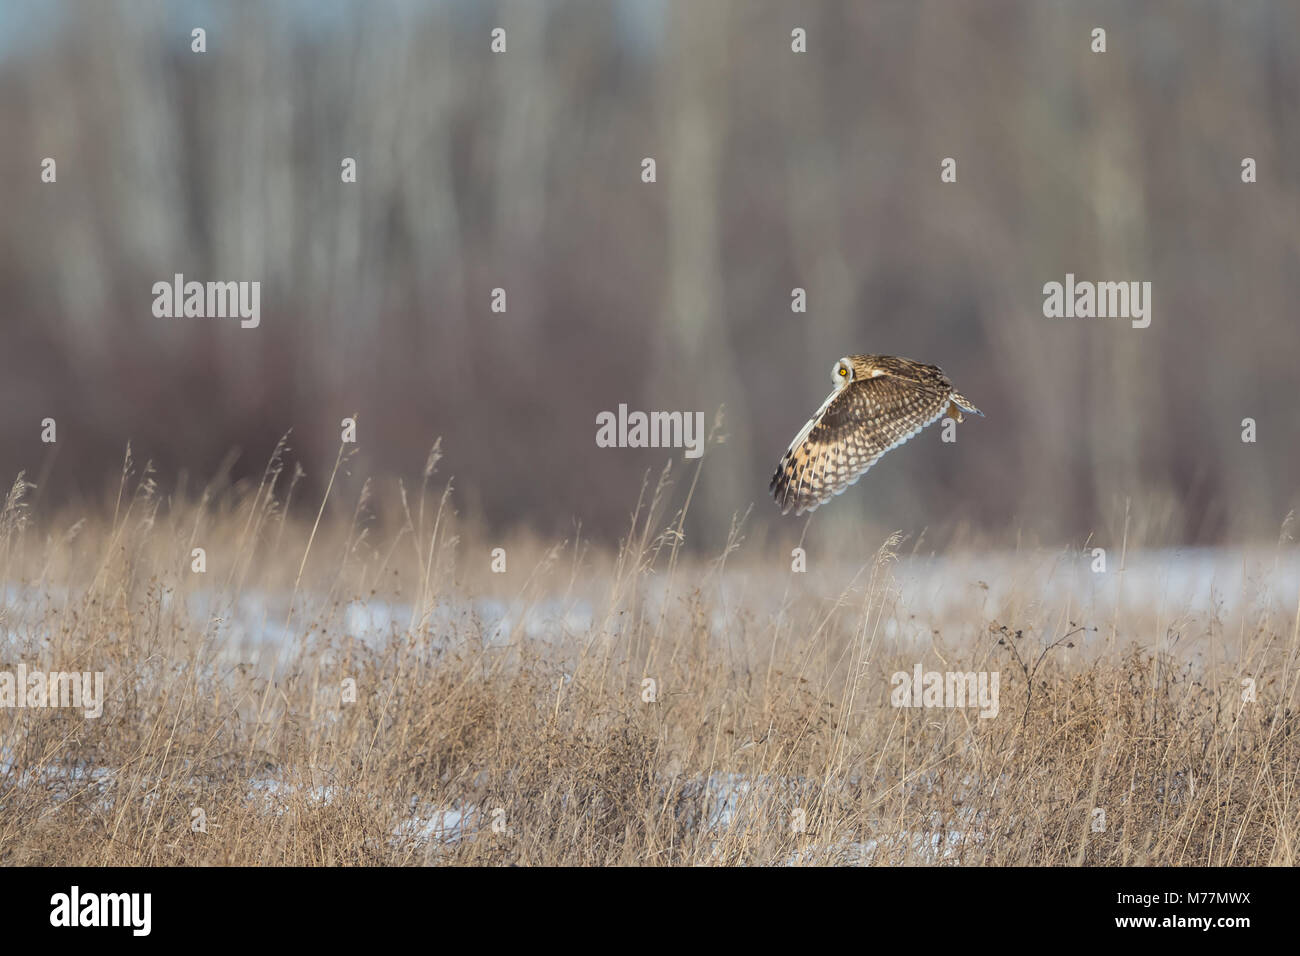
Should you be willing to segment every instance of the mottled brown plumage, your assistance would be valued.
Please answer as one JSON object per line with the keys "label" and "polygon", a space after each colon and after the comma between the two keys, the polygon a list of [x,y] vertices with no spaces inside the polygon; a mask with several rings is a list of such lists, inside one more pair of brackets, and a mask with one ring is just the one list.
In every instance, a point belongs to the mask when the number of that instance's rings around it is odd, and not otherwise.
{"label": "mottled brown plumage", "polygon": [[947,413],[962,422],[962,410],[983,415],[970,401],[957,392],[939,367],[887,355],[853,355],[840,359],[831,370],[836,388],[794,439],[772,477],[770,488],[784,515],[793,508],[798,515],[815,509],[856,482],[883,454],[901,444]]}

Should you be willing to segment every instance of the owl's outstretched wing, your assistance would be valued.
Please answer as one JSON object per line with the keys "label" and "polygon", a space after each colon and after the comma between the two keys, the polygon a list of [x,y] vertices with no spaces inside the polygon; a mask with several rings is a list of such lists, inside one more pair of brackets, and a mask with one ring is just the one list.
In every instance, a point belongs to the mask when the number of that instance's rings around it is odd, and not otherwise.
{"label": "owl's outstretched wing", "polygon": [[856,482],[885,453],[902,444],[942,416],[949,406],[953,388],[937,369],[922,366],[915,375],[882,374],[852,382],[832,394],[792,441],[771,479],[770,488],[784,515],[794,508],[797,515],[814,509]]}

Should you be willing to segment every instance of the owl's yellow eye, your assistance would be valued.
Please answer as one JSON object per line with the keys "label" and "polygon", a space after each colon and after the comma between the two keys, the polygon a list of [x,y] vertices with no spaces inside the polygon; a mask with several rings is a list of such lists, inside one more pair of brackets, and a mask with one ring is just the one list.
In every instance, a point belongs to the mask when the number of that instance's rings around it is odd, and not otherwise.
{"label": "owl's yellow eye", "polygon": [[847,370],[842,366],[838,369],[838,373],[841,377],[845,377],[847,374]]}

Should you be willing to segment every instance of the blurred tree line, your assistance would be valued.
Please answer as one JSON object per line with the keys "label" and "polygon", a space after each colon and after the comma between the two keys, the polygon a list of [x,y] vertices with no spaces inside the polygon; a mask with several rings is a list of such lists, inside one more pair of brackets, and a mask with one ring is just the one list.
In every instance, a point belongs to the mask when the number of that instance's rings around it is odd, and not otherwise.
{"label": "blurred tree line", "polygon": [[[167,488],[181,469],[206,477],[237,445],[236,475],[257,472],[285,429],[318,490],[329,475],[342,417],[359,412],[359,472],[417,475],[437,435],[462,506],[497,527],[621,532],[645,470],[661,466],[665,452],[596,448],[595,415],[608,409],[725,411],[727,441],[709,452],[692,514],[707,541],[752,502],[761,525],[781,521],[766,498],[768,477],[789,440],[829,391],[831,363],[851,351],[899,354],[938,364],[989,416],[959,428],[955,446],[930,431],[887,459],[825,514],[827,521],[1083,536],[1131,498],[1173,543],[1272,534],[1297,500],[1295,398],[1300,267],[1300,4],[1278,2],[776,2],[772,0],[554,0],[550,2],[190,3],[67,0],[0,21],[0,396],[3,466],[43,478],[42,495],[96,497],[118,470],[127,439]],[[235,320],[154,318],[151,285],[173,277],[262,282],[262,324],[246,331]],[[1042,286],[1065,277],[1153,283],[1152,326],[1137,331],[1121,320],[1044,318]],[[57,453],[39,441],[44,417],[58,421]],[[1258,162],[1258,183],[1241,182],[1242,158]],[[57,160],[57,183],[40,181],[43,158]],[[939,181],[943,158],[956,159],[957,182]],[[191,52],[193,27],[206,29],[207,53]],[[1107,52],[1089,49],[1095,26],[1107,29]],[[791,51],[793,28],[807,30],[807,53]],[[489,50],[493,28],[506,30],[506,53]],[[356,159],[357,183],[341,182],[341,162]],[[657,182],[641,182],[643,158],[655,158]],[[1246,417],[1257,421],[1258,442],[1240,440]],[[794,288],[806,289],[807,312],[791,311]],[[506,312],[491,311],[493,289],[506,290]]]}

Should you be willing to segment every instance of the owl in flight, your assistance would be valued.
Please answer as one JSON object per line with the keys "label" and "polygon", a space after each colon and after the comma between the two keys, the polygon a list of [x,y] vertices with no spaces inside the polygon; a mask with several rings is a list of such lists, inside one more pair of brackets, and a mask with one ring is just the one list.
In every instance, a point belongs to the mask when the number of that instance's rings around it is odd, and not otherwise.
{"label": "owl in flight", "polygon": [[939,368],[903,358],[879,355],[854,355],[841,358],[830,371],[836,388],[795,437],[777,466],[769,487],[783,513],[812,511],[859,480],[884,454],[908,440],[947,413],[960,423],[963,410],[983,417],[983,413],[957,391]]}

